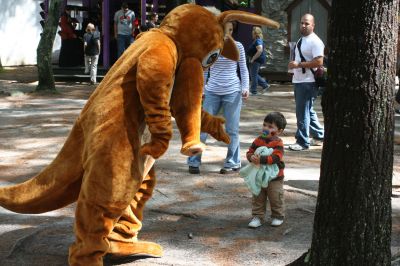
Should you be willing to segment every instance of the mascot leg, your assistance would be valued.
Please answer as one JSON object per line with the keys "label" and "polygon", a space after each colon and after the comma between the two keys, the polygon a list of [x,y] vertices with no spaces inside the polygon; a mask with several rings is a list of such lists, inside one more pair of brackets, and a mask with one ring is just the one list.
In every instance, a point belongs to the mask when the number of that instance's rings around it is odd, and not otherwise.
{"label": "mascot leg", "polygon": [[139,174],[136,174],[137,178],[133,178],[133,174],[138,172],[134,166],[132,147],[125,133],[118,129],[110,134],[114,138],[107,139],[100,145],[94,146],[92,151],[91,145],[87,145],[89,149],[86,154],[88,154],[84,161],[85,173],[83,177],[82,184],[77,204],[75,218],[75,228],[76,241],[71,246],[69,252],[69,264],[74,266],[83,265],[90,265],[92,266],[103,265],[103,257],[108,251],[111,246],[107,237],[112,231],[115,225],[131,202],[133,197],[140,187],[142,179]]}
{"label": "mascot leg", "polygon": [[108,237],[110,243],[109,258],[113,259],[126,256],[138,256],[161,257],[163,253],[162,247],[155,243],[150,242],[138,241],[137,236],[142,226],[143,210],[146,202],[151,198],[156,182],[155,172],[153,167],[143,180],[139,190],[136,193],[130,205],[125,210],[119,221],[115,224],[114,229]]}

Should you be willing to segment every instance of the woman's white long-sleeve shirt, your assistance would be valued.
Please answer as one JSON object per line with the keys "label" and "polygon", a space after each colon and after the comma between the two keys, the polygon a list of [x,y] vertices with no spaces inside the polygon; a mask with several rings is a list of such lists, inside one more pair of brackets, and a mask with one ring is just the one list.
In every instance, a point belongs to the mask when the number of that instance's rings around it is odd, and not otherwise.
{"label": "woman's white long-sleeve shirt", "polygon": [[[204,75],[205,89],[209,92],[219,95],[224,95],[233,93],[239,91],[243,92],[249,90],[249,75],[246,63],[246,58],[245,51],[243,45],[239,42],[235,41],[236,44],[239,50],[239,61],[237,62],[226,58],[220,55],[217,60],[209,69],[204,71]],[[239,67],[240,71],[240,78],[239,80],[237,68]],[[207,76],[209,71],[209,77]]]}

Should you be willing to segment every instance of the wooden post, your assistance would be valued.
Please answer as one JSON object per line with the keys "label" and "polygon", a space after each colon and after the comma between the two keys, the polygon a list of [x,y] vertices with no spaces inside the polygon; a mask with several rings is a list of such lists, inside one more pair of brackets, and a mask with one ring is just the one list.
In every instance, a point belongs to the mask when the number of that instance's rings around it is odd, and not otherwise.
{"label": "wooden post", "polygon": [[102,4],[103,4],[102,9],[102,22],[103,46],[103,67],[105,68],[109,68],[110,64],[110,50],[109,52],[110,46],[110,40],[111,42],[110,35],[110,28],[109,24],[110,20],[109,11],[109,0],[104,0]]}

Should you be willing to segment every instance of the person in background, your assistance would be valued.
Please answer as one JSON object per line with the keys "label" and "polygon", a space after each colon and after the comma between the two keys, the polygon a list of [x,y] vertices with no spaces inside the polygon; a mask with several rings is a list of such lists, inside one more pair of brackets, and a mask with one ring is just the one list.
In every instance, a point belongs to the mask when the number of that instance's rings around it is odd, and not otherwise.
{"label": "person in background", "polygon": [[59,57],[59,67],[72,67],[81,65],[83,60],[82,45],[82,41],[77,35],[77,31],[75,30],[78,21],[74,18],[71,17],[71,7],[66,6],[64,11],[61,15],[60,19],[59,24],[61,30],[57,32],[61,38],[61,45]]}
{"label": "person in background", "polygon": [[135,13],[129,9],[128,5],[125,1],[121,6],[121,10],[117,11],[114,16],[114,34],[117,41],[117,54],[119,59],[122,54],[129,46],[134,40],[134,33],[135,27],[134,23],[135,19]]}
{"label": "person in background", "polygon": [[158,14],[154,12],[150,15],[150,20],[144,24],[143,23],[140,27],[140,32],[143,32],[148,31],[152,28],[156,28],[159,26],[156,24],[158,20]]}
{"label": "person in background", "polygon": [[[223,166],[220,170],[220,174],[225,174],[238,171],[241,167],[239,138],[239,127],[240,115],[242,104],[242,98],[247,100],[249,93],[249,81],[245,52],[242,44],[236,41],[240,56],[238,62],[230,60],[220,55],[215,63],[209,69],[204,71],[205,77],[205,83],[203,109],[212,115],[217,115],[222,108],[223,114],[226,121],[225,129],[230,138],[230,142],[225,160]],[[201,154],[200,155],[192,156],[188,158],[187,162],[189,166],[189,174],[200,174]],[[234,28],[233,23],[226,23],[225,35],[231,36]],[[207,133],[201,133],[201,141],[205,143],[207,137]],[[240,71],[240,78],[238,74],[238,68]]]}
{"label": "person in background", "polygon": [[140,23],[138,18],[135,18],[134,23],[134,39],[136,39],[136,37],[141,31],[142,33]]}
{"label": "person in background", "polygon": [[100,34],[92,23],[89,23],[86,28],[86,32],[83,37],[84,39],[84,47],[85,69],[85,73],[89,73],[90,71],[90,83],[92,84],[96,84],[97,68],[98,61],[100,52]]}
{"label": "person in background", "polygon": [[147,30],[151,30],[149,29],[154,28],[158,27],[157,23],[158,21],[158,14],[154,12],[150,15],[150,19],[146,24]]}
{"label": "person in background", "polygon": [[[294,92],[296,107],[297,128],[296,135],[296,144],[289,145],[289,149],[295,151],[309,150],[309,146],[320,146],[324,137],[324,129],[319,122],[317,115],[313,108],[314,102],[318,94],[318,88],[315,82],[314,75],[310,69],[319,67],[323,65],[324,51],[324,45],[322,41],[314,32],[315,23],[314,18],[311,14],[306,14],[302,16],[300,24],[300,32],[302,36],[296,44],[295,53],[295,60],[288,63],[288,68],[293,70],[293,75],[292,82],[294,85]],[[311,141],[310,134],[314,137]]]}
{"label": "person in background", "polygon": [[257,86],[260,85],[263,89],[262,93],[266,92],[270,86],[268,82],[263,78],[259,74],[259,72],[261,65],[265,64],[266,60],[266,55],[263,38],[262,30],[260,27],[254,26],[252,32],[253,41],[248,49],[247,53],[250,58],[250,66],[251,84],[250,91],[252,95],[257,95]]}
{"label": "person in background", "polygon": [[78,37],[77,36],[75,32],[76,25],[76,21],[72,18],[70,14],[71,12],[70,7],[67,6],[64,11],[61,15],[59,24],[61,29],[59,32],[60,35],[62,40],[70,39],[74,39]]}

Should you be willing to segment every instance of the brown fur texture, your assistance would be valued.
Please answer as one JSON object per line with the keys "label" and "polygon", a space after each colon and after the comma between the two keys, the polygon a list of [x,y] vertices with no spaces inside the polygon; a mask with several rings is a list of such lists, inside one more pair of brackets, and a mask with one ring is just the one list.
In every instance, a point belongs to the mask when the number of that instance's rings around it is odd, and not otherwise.
{"label": "brown fur texture", "polygon": [[[200,130],[207,132],[217,139],[229,143],[229,138],[223,128],[224,120],[210,115],[201,110],[204,59],[211,51],[221,50],[226,57],[234,59],[237,52],[235,46],[223,44],[231,41],[224,39],[223,26],[215,15],[202,7],[188,4],[180,6],[166,16],[159,29],[155,29],[140,35],[112,67],[87,102],[60,152],[51,164],[33,178],[21,184],[0,188],[0,205],[12,211],[23,213],[40,213],[57,209],[76,201],[75,230],[76,240],[70,248],[69,261],[70,265],[103,265],[103,256],[107,253],[116,256],[139,255],[162,256],[162,247],[153,242],[142,242],[138,240],[138,233],[142,227],[143,209],[147,201],[152,195],[156,182],[153,162],[166,152],[172,133],[171,114],[175,119],[182,138],[181,153],[191,155],[201,152],[205,146],[200,142]],[[269,26],[269,21],[248,13],[248,20],[243,19],[244,13],[240,13],[244,22],[255,20]]]}

